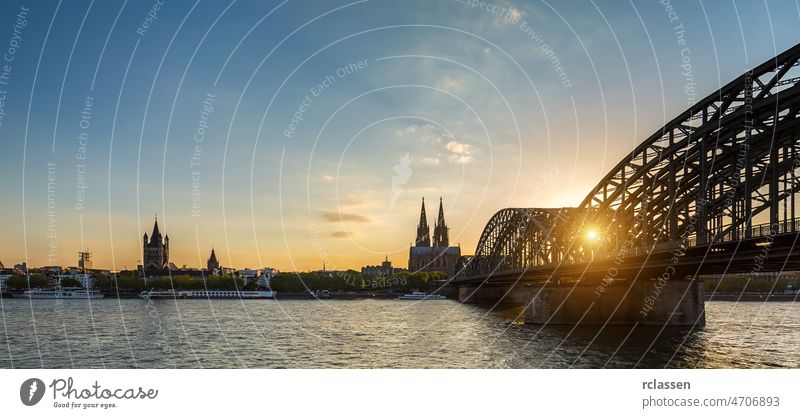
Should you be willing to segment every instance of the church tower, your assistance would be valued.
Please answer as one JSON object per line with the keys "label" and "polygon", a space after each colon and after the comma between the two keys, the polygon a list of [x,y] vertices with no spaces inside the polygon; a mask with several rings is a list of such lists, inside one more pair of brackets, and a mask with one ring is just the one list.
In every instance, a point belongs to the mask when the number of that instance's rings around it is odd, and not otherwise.
{"label": "church tower", "polygon": [[160,234],[156,216],[152,233],[148,242],[148,237],[146,233],[144,234],[143,241],[143,265],[144,269],[155,269],[159,270],[166,269],[169,264],[169,240],[168,236],[162,237],[161,232]]}
{"label": "church tower", "polygon": [[219,269],[219,263],[215,254],[215,251],[213,247],[211,252],[210,257],[207,262],[207,268],[209,272],[213,272]]}
{"label": "church tower", "polygon": [[449,247],[448,229],[445,222],[444,214],[443,209],[442,199],[440,196],[440,201],[438,214],[438,218],[436,222],[434,230],[433,243],[433,247]]}
{"label": "church tower", "polygon": [[430,247],[430,232],[427,220],[424,201],[424,197],[423,196],[419,223],[417,229],[417,235],[415,243],[415,247]]}

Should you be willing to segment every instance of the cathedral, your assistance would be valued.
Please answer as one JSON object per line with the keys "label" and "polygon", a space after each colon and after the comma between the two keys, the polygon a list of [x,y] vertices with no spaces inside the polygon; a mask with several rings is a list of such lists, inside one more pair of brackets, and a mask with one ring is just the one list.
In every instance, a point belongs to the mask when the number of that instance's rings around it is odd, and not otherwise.
{"label": "cathedral", "polygon": [[460,246],[453,247],[449,246],[448,228],[445,221],[442,201],[440,197],[438,216],[434,229],[432,241],[425,209],[425,203],[423,197],[419,223],[417,227],[416,239],[414,245],[410,247],[408,268],[409,272],[426,272],[437,271],[444,272],[450,278],[454,277],[461,254]]}
{"label": "cathedral", "polygon": [[143,241],[143,268],[146,270],[166,270],[169,266],[169,238],[167,234],[163,239],[158,227],[157,218],[156,217],[152,233],[149,240],[147,233],[144,234]]}

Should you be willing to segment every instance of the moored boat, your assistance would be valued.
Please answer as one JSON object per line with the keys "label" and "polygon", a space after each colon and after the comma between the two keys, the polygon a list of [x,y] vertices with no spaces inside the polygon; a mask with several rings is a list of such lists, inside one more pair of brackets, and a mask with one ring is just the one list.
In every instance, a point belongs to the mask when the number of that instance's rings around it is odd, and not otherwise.
{"label": "moored boat", "polygon": [[269,299],[274,298],[275,292],[269,291],[241,291],[219,290],[166,290],[162,291],[154,290],[141,292],[139,296],[143,299]]}
{"label": "moored boat", "polygon": [[64,288],[62,289],[52,289],[48,290],[38,289],[33,289],[23,292],[22,296],[32,299],[99,299],[104,298],[104,294],[98,291],[79,288]]}
{"label": "moored boat", "polygon": [[398,299],[407,300],[443,300],[447,298],[443,295],[435,294],[430,294],[423,292],[415,291],[410,294],[406,294],[398,297]]}

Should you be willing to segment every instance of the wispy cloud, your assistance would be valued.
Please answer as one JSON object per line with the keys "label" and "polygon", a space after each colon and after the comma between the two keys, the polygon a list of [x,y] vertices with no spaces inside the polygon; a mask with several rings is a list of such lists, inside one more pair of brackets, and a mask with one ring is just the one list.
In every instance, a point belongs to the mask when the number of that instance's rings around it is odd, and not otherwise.
{"label": "wispy cloud", "polygon": [[336,231],[329,234],[329,235],[334,238],[346,238],[351,235],[351,234],[345,231]]}
{"label": "wispy cloud", "polygon": [[437,82],[437,87],[444,90],[458,90],[462,85],[462,80],[453,78],[446,76],[442,78]]}
{"label": "wispy cloud", "polygon": [[332,211],[321,211],[321,217],[324,221],[329,222],[343,222],[366,223],[371,223],[372,219],[364,215],[357,214]]}
{"label": "wispy cloud", "polygon": [[420,132],[426,132],[432,130],[433,126],[429,124],[417,125],[419,124],[411,124],[405,128],[400,130],[395,131],[396,136],[400,137],[413,136]]}

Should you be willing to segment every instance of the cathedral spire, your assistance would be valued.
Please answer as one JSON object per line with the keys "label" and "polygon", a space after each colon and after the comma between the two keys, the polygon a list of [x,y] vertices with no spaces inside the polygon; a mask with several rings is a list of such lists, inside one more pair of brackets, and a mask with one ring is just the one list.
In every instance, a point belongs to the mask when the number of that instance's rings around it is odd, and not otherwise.
{"label": "cathedral spire", "polygon": [[157,220],[157,215],[156,213],[155,218],[154,225],[152,235],[151,233],[151,238],[156,238],[157,236],[159,240],[161,237],[161,235],[159,231]]}
{"label": "cathedral spire", "polygon": [[420,247],[430,247],[430,232],[427,220],[424,201],[424,197],[423,196],[420,216],[420,220],[417,229],[417,235],[415,243],[415,246]]}
{"label": "cathedral spire", "polygon": [[443,208],[442,198],[440,196],[440,201],[438,215],[434,230],[433,243],[433,247],[449,247],[448,229],[446,225]]}

